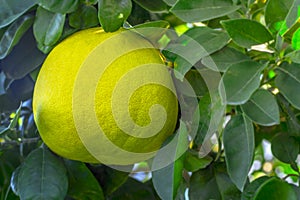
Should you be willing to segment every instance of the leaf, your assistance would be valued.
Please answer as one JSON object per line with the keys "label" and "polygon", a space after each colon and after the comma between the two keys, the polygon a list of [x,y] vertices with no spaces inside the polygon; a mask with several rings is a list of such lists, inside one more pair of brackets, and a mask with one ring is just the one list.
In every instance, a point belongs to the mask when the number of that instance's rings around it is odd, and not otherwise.
{"label": "leaf", "polygon": [[197,157],[199,156],[194,155],[190,152],[188,151],[186,154],[185,160],[184,163],[184,167],[187,171],[192,172],[198,171],[199,169],[203,169],[207,167],[213,160],[213,158],[209,156],[202,158]]}
{"label": "leaf", "polygon": [[71,27],[81,29],[93,27],[98,25],[99,23],[98,19],[97,10],[94,6],[88,5],[82,5],[78,10],[74,12],[69,15],[69,23]]}
{"label": "leaf", "polygon": [[242,61],[244,62],[237,63],[230,66],[227,71],[223,74],[222,79],[220,82],[219,89],[221,96],[223,102],[232,105],[239,105],[244,103],[248,101],[254,91],[259,88],[260,82],[260,74],[265,66],[253,61]]}
{"label": "leaf", "polygon": [[162,0],[150,0],[152,1],[144,0],[134,0],[135,4],[136,3],[143,8],[153,13],[159,13],[168,12],[168,7],[166,3]]}
{"label": "leaf", "polygon": [[271,147],[273,155],[282,162],[291,164],[294,163],[297,158],[299,151],[300,146],[298,142],[292,137],[291,137],[286,134],[277,134],[272,140]]}
{"label": "leaf", "polygon": [[181,80],[182,80],[184,76],[199,60],[208,55],[219,50],[225,46],[228,42],[229,38],[227,34],[221,31],[214,30],[210,28],[206,27],[196,27],[191,29],[190,29],[182,35],[175,41],[171,42],[163,51],[163,53],[168,59],[174,60],[175,64],[175,76]]}
{"label": "leaf", "polygon": [[70,13],[74,11],[78,8],[79,4],[79,0],[62,0],[64,1],[58,0],[37,0],[38,4],[43,7],[43,8],[47,10],[55,13],[59,13],[63,14]]}
{"label": "leaf", "polygon": [[33,16],[31,15],[24,15],[16,20],[13,24],[11,24],[5,32],[0,41],[0,59],[2,59],[6,57],[10,52],[15,45],[16,45],[27,30],[29,29],[33,22]]}
{"label": "leaf", "polygon": [[292,47],[296,50],[300,50],[300,38],[299,40],[300,36],[300,28],[298,28],[297,31],[294,32],[292,39]]}
{"label": "leaf", "polygon": [[173,6],[176,2],[178,0],[163,0],[164,2],[170,6]]}
{"label": "leaf", "polygon": [[296,21],[299,17],[299,12],[298,14],[299,10],[300,0],[294,0],[292,5],[289,9],[289,11],[285,19],[286,23],[287,28],[288,27],[291,27]]}
{"label": "leaf", "polygon": [[118,200],[122,199],[123,200],[131,200],[138,199],[149,200],[153,200],[157,199],[152,189],[147,184],[143,183],[140,182],[132,178],[128,178],[127,182],[123,185],[115,192],[110,196],[106,199],[111,200]]}
{"label": "leaf", "polygon": [[249,170],[250,170],[254,153],[255,146],[254,141],[254,131],[252,123],[246,116],[242,114],[242,115],[233,116],[228,123],[225,128],[223,133],[223,137],[225,156],[226,162],[228,169],[228,173],[231,179],[236,186],[242,191],[244,187],[247,180]]}
{"label": "leaf", "polygon": [[131,13],[132,5],[131,0],[99,0],[98,3],[98,18],[100,22],[101,25],[105,31],[106,32],[113,32],[119,29],[130,14]]}
{"label": "leaf", "polygon": [[251,97],[245,104],[241,105],[243,112],[253,121],[261,125],[265,126],[269,126],[273,125],[278,124],[280,123],[279,114],[280,116],[279,109],[277,102],[275,98],[271,93],[266,90],[262,89],[260,89],[253,93]]}
{"label": "leaf", "polygon": [[51,49],[61,37],[64,25],[65,19],[65,14],[55,13],[48,11],[41,7],[38,7],[37,10],[36,14],[36,18],[33,25],[33,29],[34,35],[38,44],[38,48],[44,53],[48,53]]}
{"label": "leaf", "polygon": [[29,29],[24,35],[19,42],[13,49],[4,59],[0,61],[1,68],[5,74],[7,78],[12,79],[20,79],[24,77],[29,73],[39,67],[43,62],[46,57],[47,56],[37,49],[35,40],[32,29]]}
{"label": "leaf", "polygon": [[275,177],[272,178],[264,182],[258,190],[254,198],[254,200],[280,200],[285,199],[292,200],[296,200],[298,199],[294,190],[292,186],[282,180],[279,179]]}
{"label": "leaf", "polygon": [[69,182],[68,195],[69,196],[75,199],[91,199],[104,200],[104,197],[103,192],[98,182],[90,171],[86,166],[84,163],[76,161],[66,160],[65,158],[64,162],[67,169]]}
{"label": "leaf", "polygon": [[222,199],[221,195],[218,189],[218,187],[215,176],[214,177],[214,172],[212,167],[208,167],[208,168],[202,170],[196,171],[198,172],[193,173],[190,179],[190,185],[189,189],[188,194],[190,200],[199,200],[218,199]]}
{"label": "leaf", "polygon": [[270,179],[270,177],[264,176],[261,177],[256,179],[248,185],[246,187],[242,195],[242,199],[240,200],[253,200],[254,196],[255,198],[256,193],[263,183]]}
{"label": "leaf", "polygon": [[[180,125],[178,133],[177,132],[178,138],[177,145],[175,151],[172,156],[168,154],[169,158],[164,158],[166,155],[166,153],[159,150],[153,161],[153,167],[154,171],[152,173],[152,181],[155,189],[157,193],[162,199],[171,200],[175,198],[182,179],[182,172],[183,168],[184,154],[182,154],[186,151],[188,144],[188,136],[187,129],[184,123],[180,120]],[[162,159],[170,159],[170,164],[166,166],[162,166],[161,161]]]}
{"label": "leaf", "polygon": [[68,186],[68,182],[65,168],[62,162],[56,157],[48,150],[44,148],[38,148],[30,153],[24,162],[19,172],[18,183],[19,193],[20,199],[51,199],[55,200],[62,199],[66,196]]}
{"label": "leaf", "polygon": [[293,51],[287,54],[286,57],[290,58],[292,62],[299,64],[300,64],[300,50],[295,50],[297,51]]}
{"label": "leaf", "polygon": [[172,7],[170,11],[177,16],[177,17],[186,22],[199,22],[217,18],[232,13],[240,8],[241,7],[233,5],[232,0],[199,0],[195,1],[185,0],[178,0],[174,6]]}
{"label": "leaf", "polygon": [[16,168],[13,173],[11,177],[11,179],[10,186],[14,193],[14,194],[19,195],[19,187],[18,189],[19,179],[18,181],[19,177],[19,173],[21,168],[21,166],[20,166]]}
{"label": "leaf", "polygon": [[[285,19],[285,18],[287,15],[291,6],[292,6],[294,0],[284,0],[286,1],[278,0],[269,0],[267,3],[265,11],[265,18],[267,26],[268,26],[278,31],[281,27],[281,25]],[[276,27],[279,23],[279,27],[277,29]]]}
{"label": "leaf", "polygon": [[225,72],[231,65],[239,63],[244,61],[248,61],[252,59],[251,58],[240,52],[232,48],[228,47],[224,47],[224,48],[210,55],[205,57],[201,60],[202,64],[211,69],[216,71]]}
{"label": "leaf", "polygon": [[225,164],[221,163],[214,166],[214,172],[216,180],[217,185],[222,198],[222,199],[239,200],[241,199],[241,193],[238,189],[233,183],[230,178],[226,170],[226,168]]}
{"label": "leaf", "polygon": [[277,73],[277,77],[275,79],[275,84],[279,90],[283,95],[295,108],[300,109],[300,95],[299,91],[300,85],[300,64],[296,64],[294,63],[290,64],[286,63],[283,63],[282,65],[277,68],[276,68],[275,72]]}
{"label": "leaf", "polygon": [[36,4],[36,0],[21,0],[23,1],[17,0],[0,0],[0,28],[4,27],[8,25],[25,13],[28,10]]}
{"label": "leaf", "polygon": [[265,43],[273,39],[273,38],[269,31],[260,23],[259,22],[247,19],[231,19],[233,20],[229,20],[221,21],[222,26],[223,26],[235,43],[242,47],[249,48],[254,45],[257,45]]}

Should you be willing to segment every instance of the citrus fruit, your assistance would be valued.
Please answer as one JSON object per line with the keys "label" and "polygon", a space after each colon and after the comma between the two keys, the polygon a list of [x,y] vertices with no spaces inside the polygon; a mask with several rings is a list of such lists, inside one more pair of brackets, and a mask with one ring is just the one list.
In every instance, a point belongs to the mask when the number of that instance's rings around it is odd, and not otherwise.
{"label": "citrus fruit", "polygon": [[[108,164],[121,164],[117,160],[126,159],[123,154],[115,150],[118,149],[135,154],[141,154],[157,151],[165,140],[173,133],[176,125],[178,108],[174,87],[169,71],[164,65],[160,54],[148,41],[133,31],[120,30],[112,33],[106,33],[100,27],[83,30],[75,33],[64,40],[53,49],[46,59],[39,73],[34,90],[33,103],[34,118],[41,137],[47,146],[57,154],[69,159],[92,163],[100,163],[102,157],[108,159],[113,158]],[[113,147],[109,147],[108,142],[98,138],[96,126]],[[96,149],[88,148],[92,142]]]}

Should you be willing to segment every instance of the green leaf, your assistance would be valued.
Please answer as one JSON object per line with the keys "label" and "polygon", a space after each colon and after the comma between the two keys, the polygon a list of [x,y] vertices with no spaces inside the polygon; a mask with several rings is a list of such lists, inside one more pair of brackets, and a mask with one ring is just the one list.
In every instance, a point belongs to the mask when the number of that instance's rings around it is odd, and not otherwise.
{"label": "green leaf", "polygon": [[290,58],[292,62],[300,64],[300,50],[297,50],[293,51],[287,54],[286,57]]}
{"label": "green leaf", "polygon": [[294,63],[290,64],[286,63],[283,63],[280,67],[276,68],[277,77],[275,79],[275,84],[283,95],[295,108],[300,109],[300,95],[299,91],[300,85],[300,64],[296,64]]}
{"label": "green leaf", "polygon": [[222,164],[219,164],[214,167],[214,171],[217,185],[222,198],[222,199],[239,200],[241,199],[241,193],[238,189],[233,183],[230,178],[226,170],[226,168],[225,164],[221,163]]}
{"label": "green leaf", "polygon": [[209,167],[207,168],[202,170],[196,171],[198,172],[193,173],[190,179],[190,184],[189,191],[188,195],[190,200],[199,200],[218,199],[222,199],[221,195],[219,191],[215,176],[214,175],[213,167]]}
{"label": "green leaf", "polygon": [[278,0],[269,0],[267,3],[265,11],[265,19],[267,26],[278,31],[281,27],[282,23],[284,23],[285,18],[287,15],[291,6],[292,6],[294,0],[284,0],[286,1]]}
{"label": "green leaf", "polygon": [[19,172],[18,182],[19,194],[21,199],[52,199],[54,200],[63,199],[66,195],[68,187],[68,182],[65,168],[62,162],[48,150],[44,148],[38,148],[30,153],[24,162]]}
{"label": "green leaf", "polygon": [[[221,128],[223,124],[223,120],[225,113],[225,108],[226,110],[225,104],[223,104],[218,92],[216,91],[210,90],[210,93],[208,93],[202,97],[199,103],[199,107],[200,117],[199,125],[195,139],[195,144],[199,145],[201,147],[200,151],[205,154],[209,153],[211,150],[213,144],[211,144],[210,139],[214,133],[215,133]],[[212,77],[211,76],[211,80],[216,81],[216,78]]]}
{"label": "green leaf", "polygon": [[197,27],[190,29],[182,35],[175,41],[171,42],[163,51],[164,55],[168,58],[175,61],[175,69],[177,73],[175,73],[176,77],[182,80],[184,76],[192,67],[194,65],[201,59],[206,56],[219,50],[225,46],[228,42],[229,38],[227,34],[221,31],[214,30],[210,28],[206,27]]}
{"label": "green leaf", "polygon": [[98,0],[98,18],[100,22],[101,25],[105,31],[106,32],[113,32],[119,29],[130,14],[132,8],[132,4],[131,0]]}
{"label": "green leaf", "polygon": [[69,23],[71,27],[79,29],[83,29],[93,27],[98,25],[99,23],[98,19],[97,10],[94,6],[88,5],[82,5],[78,10],[74,12],[69,15]]}
{"label": "green leaf", "polygon": [[297,158],[300,146],[296,139],[295,139],[287,134],[282,133],[275,136],[272,140],[271,147],[273,155],[282,162],[291,164],[294,163]]}
{"label": "green leaf", "polygon": [[[260,74],[265,66],[253,61],[242,61],[244,62],[237,63],[230,66],[223,76],[219,86],[222,100],[228,104],[233,105],[239,105],[244,103],[248,101],[254,91],[259,88],[260,82]],[[222,93],[225,92],[225,94]]]}
{"label": "green leaf", "polygon": [[150,0],[152,1],[146,0],[134,0],[134,2],[141,6],[143,8],[153,13],[157,13],[168,12],[168,7],[166,3],[162,0]]}
{"label": "green leaf", "polygon": [[21,167],[22,166],[20,166],[16,168],[13,173],[11,179],[10,185],[12,190],[13,190],[14,194],[19,195],[19,190],[18,186],[19,182],[19,174]]}
{"label": "green leaf", "polygon": [[269,31],[260,23],[259,22],[247,19],[231,19],[233,20],[229,20],[221,21],[222,26],[223,26],[235,43],[242,47],[249,48],[254,45],[262,44],[267,42],[273,39],[273,38]]}
{"label": "green leaf", "polygon": [[4,27],[8,25],[18,18],[28,10],[36,4],[36,0],[21,0],[23,1],[17,0],[0,0],[0,28]]}
{"label": "green leaf", "polygon": [[244,113],[253,121],[261,125],[265,126],[269,126],[273,125],[278,124],[280,123],[279,114],[279,108],[277,102],[275,98],[271,93],[266,90],[262,89],[260,89],[253,93],[251,97],[246,103],[241,106],[243,110]]}
{"label": "green leaf", "polygon": [[261,186],[263,183],[270,179],[270,177],[264,176],[262,177],[261,177],[255,180],[248,185],[247,186],[244,191],[242,195],[242,199],[240,200],[253,200],[253,199],[255,196],[257,191]]}
{"label": "green leaf", "polygon": [[282,180],[279,179],[275,177],[272,178],[264,182],[258,190],[255,195],[254,200],[281,200],[285,199],[292,200],[296,200],[298,199],[294,190],[292,186]]}
{"label": "green leaf", "polygon": [[290,27],[298,20],[299,16],[299,10],[300,0],[294,0],[292,5],[289,9],[289,11],[285,19],[286,23],[286,26],[289,27]]}
{"label": "green leaf", "polygon": [[177,17],[186,22],[195,22],[206,21],[208,20],[217,18],[232,13],[240,8],[241,7],[233,5],[232,0],[199,0],[195,1],[185,0],[180,0],[176,2],[176,3],[171,9],[170,11],[176,15]]}
{"label": "green leaf", "polygon": [[32,15],[24,15],[16,20],[13,24],[11,24],[5,32],[0,41],[0,59],[2,59],[6,57],[10,52],[15,45],[16,45],[27,30],[29,29],[33,22],[33,18],[34,19]]}
{"label": "green leaf", "polygon": [[203,58],[201,62],[202,62],[202,64],[211,69],[216,71],[225,72],[231,65],[239,63],[244,61],[248,61],[252,59],[251,58],[240,52],[232,48],[228,47],[224,47],[223,49]]}
{"label": "green leaf", "polygon": [[298,28],[297,31],[294,32],[292,39],[292,47],[296,50],[300,50],[300,28]]}
{"label": "green leaf", "polygon": [[73,12],[74,11],[78,8],[79,4],[79,0],[43,0],[37,0],[39,5],[51,12],[64,14]]}
{"label": "green leaf", "polygon": [[38,47],[42,52],[47,53],[48,53],[51,49],[61,37],[64,25],[65,19],[65,14],[55,13],[48,11],[41,7],[38,7],[37,10],[36,14],[36,18],[33,27],[34,35],[38,43]]}
{"label": "green leaf", "polygon": [[[186,151],[188,144],[188,137],[187,128],[185,124],[180,120],[180,126],[177,135],[179,135],[175,152],[173,152],[173,155],[169,155],[168,154],[169,158],[163,158],[166,156],[165,152],[158,151],[158,152],[153,161],[153,168],[156,170],[152,172],[152,181],[155,189],[158,194],[162,199],[171,200],[175,198],[182,179],[183,164],[184,158],[184,154],[182,154]],[[171,163],[167,166],[161,166],[161,159],[170,159]]]}
{"label": "green leaf", "polygon": [[1,68],[5,74],[7,78],[12,79],[20,79],[22,78],[32,71],[39,67],[43,62],[46,57],[47,56],[37,49],[36,45],[36,41],[34,37],[32,29],[29,29],[24,35],[19,42],[7,56],[2,60],[1,61]]}
{"label": "green leaf", "polygon": [[170,6],[173,6],[176,2],[178,0],[163,0],[164,2]]}
{"label": "green leaf", "polygon": [[92,199],[103,200],[105,199],[103,193],[103,192],[98,182],[90,171],[86,166],[84,163],[76,161],[66,160],[65,158],[64,162],[67,169],[69,181],[68,196],[69,196],[75,199]]}
{"label": "green leaf", "polygon": [[199,169],[203,169],[207,167],[213,160],[213,158],[209,156],[203,158],[199,158],[197,155],[193,155],[192,153],[188,151],[186,154],[185,160],[184,163],[184,167],[187,171],[192,172],[198,171]]}
{"label": "green leaf", "polygon": [[133,200],[138,199],[149,200],[153,200],[157,199],[151,187],[144,183],[142,183],[132,178],[129,178],[125,184],[123,185],[115,192],[110,196],[106,199],[111,200]]}
{"label": "green leaf", "polygon": [[249,170],[250,170],[254,153],[255,146],[254,141],[254,131],[252,123],[248,118],[248,117],[242,114],[242,115],[233,116],[228,123],[225,128],[223,133],[223,137],[225,156],[226,162],[228,169],[228,173],[231,179],[236,186],[242,191],[244,187],[247,180]]}

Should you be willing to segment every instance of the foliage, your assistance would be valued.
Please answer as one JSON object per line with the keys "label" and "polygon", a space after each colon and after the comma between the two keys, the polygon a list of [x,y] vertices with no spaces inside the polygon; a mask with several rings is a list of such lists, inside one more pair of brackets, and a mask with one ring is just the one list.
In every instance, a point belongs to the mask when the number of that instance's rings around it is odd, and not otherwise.
{"label": "foliage", "polygon": [[[199,0],[195,1],[183,0],[113,0],[47,0],[0,0],[0,195],[0,200],[28,199],[188,199],[240,199],[300,199],[299,177],[300,113],[300,41],[299,0]],[[198,96],[200,118],[198,131],[194,139],[188,143],[188,151],[174,163],[153,173],[136,171],[147,169],[144,163],[140,163],[131,173],[121,172],[103,165],[95,165],[62,159],[43,145],[33,120],[31,101],[35,80],[46,56],[59,42],[76,31],[96,26],[102,26],[105,31],[113,32],[123,25],[127,27],[168,27],[175,30],[176,34],[163,33],[146,35],[154,44],[160,48],[168,63],[175,68],[174,82],[179,82],[185,77],[190,83]],[[215,73],[220,74],[220,80],[210,88],[206,86],[209,76]],[[181,121],[179,132],[191,130],[190,121]],[[204,51],[194,52],[193,43],[184,36],[191,38],[203,47]],[[188,104],[189,94],[179,90],[178,97]],[[207,151],[202,151],[211,135],[214,146]],[[185,57],[174,54],[174,50],[186,52]],[[212,118],[216,124],[209,124]]]}

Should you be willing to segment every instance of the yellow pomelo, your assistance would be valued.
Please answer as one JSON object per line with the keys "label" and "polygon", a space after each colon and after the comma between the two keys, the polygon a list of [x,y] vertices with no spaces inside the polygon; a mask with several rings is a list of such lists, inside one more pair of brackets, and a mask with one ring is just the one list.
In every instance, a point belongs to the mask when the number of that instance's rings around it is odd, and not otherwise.
{"label": "yellow pomelo", "polygon": [[[35,121],[40,134],[43,140],[51,150],[64,157],[85,162],[98,163],[100,158],[95,159],[96,154],[107,158],[114,157],[121,159],[122,155],[114,150],[110,152],[110,148],[105,146],[104,141],[97,141],[94,130],[95,124],[92,118],[86,117],[84,113],[94,113],[96,123],[111,143],[117,147],[127,152],[140,153],[156,152],[162,144],[174,131],[177,121],[178,105],[172,80],[167,68],[163,66],[163,61],[158,51],[152,47],[149,42],[134,32],[121,30],[113,33],[106,33],[100,28],[92,28],[75,33],[64,40],[53,49],[43,64],[35,86],[33,101],[33,109]],[[82,136],[92,142],[96,142],[99,147],[106,148],[92,155],[91,150],[86,148],[88,144],[82,141]],[[79,134],[79,127],[85,127]],[[108,164],[121,164],[113,161]],[[131,50],[122,52],[122,48]]]}

